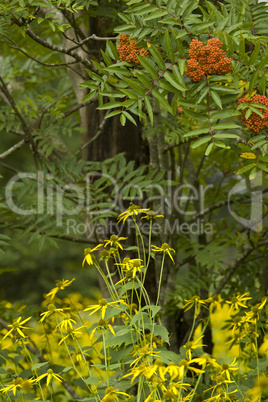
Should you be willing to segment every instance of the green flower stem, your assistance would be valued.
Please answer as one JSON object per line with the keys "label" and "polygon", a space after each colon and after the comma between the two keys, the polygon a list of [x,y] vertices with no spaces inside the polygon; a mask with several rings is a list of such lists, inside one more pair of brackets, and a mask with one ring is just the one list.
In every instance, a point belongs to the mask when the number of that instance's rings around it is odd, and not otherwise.
{"label": "green flower stem", "polygon": [[[77,369],[70,352],[69,348],[65,339],[58,321],[55,315],[55,319],[57,323],[57,327],[59,328],[59,331],[65,347],[70,360],[75,371],[81,379],[86,385],[89,390],[90,391],[91,391],[90,387],[89,387],[84,378],[80,373],[78,369]],[[98,401],[97,397],[96,400]]]}
{"label": "green flower stem", "polygon": [[189,402],[191,402],[196,393],[196,391],[198,387],[200,381],[202,377],[203,373],[200,373],[196,382],[191,398],[190,397]]}
{"label": "green flower stem", "polygon": [[[25,351],[28,357],[29,361],[32,366],[34,365],[32,358],[32,357],[23,340],[22,338],[21,340],[22,344]],[[46,400],[45,399],[42,387],[39,381],[38,384],[40,391],[42,399],[42,400]],[[33,371],[33,372],[37,379],[38,375],[38,374],[36,370]]]}
{"label": "green flower stem", "polygon": [[110,385],[110,380],[108,364],[107,358],[106,347],[105,335],[104,330],[102,334],[103,342],[104,357],[105,361],[105,370],[107,374],[107,383],[109,387]]}
{"label": "green flower stem", "polygon": [[160,271],[160,275],[158,289],[157,299],[155,305],[157,306],[159,301],[160,295],[161,286],[162,280],[163,271],[165,258],[165,253],[163,253],[163,257]]}
{"label": "green flower stem", "polygon": [[137,244],[138,258],[141,259],[140,256],[139,240],[139,236],[137,226],[136,220],[133,216],[132,218],[134,222],[135,228],[136,242]]}
{"label": "green flower stem", "polygon": [[195,306],[194,315],[192,327],[189,335],[188,342],[191,340],[195,327],[196,317],[197,306],[195,302]]}
{"label": "green flower stem", "polygon": [[105,264],[107,272],[107,275],[110,281],[111,287],[113,291],[113,295],[112,293],[111,296],[112,298],[114,294],[117,297],[115,298],[119,298],[118,293],[116,289],[113,281],[111,275],[107,261],[105,259]]}
{"label": "green flower stem", "polygon": [[152,218],[150,221],[149,235],[148,240],[148,250],[149,250],[148,254],[148,258],[146,266],[146,268],[144,276],[144,280],[145,280],[145,276],[148,268],[149,266],[151,256],[150,249],[151,251],[151,246],[152,230]]}
{"label": "green flower stem", "polygon": [[95,266],[105,283],[112,298],[113,293],[112,289],[108,281],[106,276],[99,265],[100,264],[95,264]]}
{"label": "green flower stem", "polygon": [[146,253],[145,246],[142,234],[141,233],[139,227],[136,222],[136,220],[134,221],[135,223],[135,227],[137,235],[140,237],[143,251],[143,256],[144,264],[146,267]]}

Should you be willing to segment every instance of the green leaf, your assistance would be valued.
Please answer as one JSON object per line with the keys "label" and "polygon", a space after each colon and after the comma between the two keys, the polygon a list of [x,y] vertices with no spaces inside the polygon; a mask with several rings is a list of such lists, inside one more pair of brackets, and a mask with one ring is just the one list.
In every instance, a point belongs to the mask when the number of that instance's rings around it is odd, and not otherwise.
{"label": "green leaf", "polygon": [[169,111],[172,115],[173,111],[171,107],[166,99],[158,90],[154,89],[153,89],[151,93],[156,98],[160,105],[161,105],[168,111]]}
{"label": "green leaf", "polygon": [[226,149],[230,149],[230,146],[229,146],[224,143],[220,141],[215,141],[214,144],[215,146]]}
{"label": "green leaf", "polygon": [[201,102],[207,94],[209,91],[209,87],[206,87],[202,92],[200,97],[199,98],[197,102],[197,104],[201,103]]}
{"label": "green leaf", "polygon": [[190,146],[194,149],[208,142],[212,139],[211,136],[212,135],[208,135],[204,137],[194,142],[194,143]]}
{"label": "green leaf", "polygon": [[221,99],[217,92],[213,91],[210,91],[210,93],[214,101],[220,108],[221,110],[222,108],[222,104]]}
{"label": "green leaf", "polygon": [[92,92],[91,92],[82,99],[82,103],[83,102],[87,101],[93,98],[96,94],[96,92],[94,91]]}
{"label": "green leaf", "polygon": [[120,110],[116,110],[111,112],[105,117],[108,118],[109,118],[122,113],[122,111]]}
{"label": "green leaf", "polygon": [[98,107],[97,109],[102,110],[110,109],[118,107],[121,107],[122,106],[122,102],[109,102],[103,105]]}
{"label": "green leaf", "polygon": [[216,124],[212,125],[212,129],[215,130],[230,129],[234,129],[239,128],[241,127],[236,124],[232,123],[219,123],[221,124]]}
{"label": "green leaf", "polygon": [[163,10],[159,10],[155,9],[148,17],[143,17],[143,20],[146,21],[158,18],[160,18],[167,15],[168,14],[167,11]]}
{"label": "green leaf", "polygon": [[126,120],[126,116],[123,114],[121,114],[120,117],[120,122],[122,126],[125,126]]}
{"label": "green leaf", "polygon": [[268,173],[268,166],[266,166],[260,162],[258,162],[258,167],[264,171]]}
{"label": "green leaf", "polygon": [[100,384],[101,380],[99,377],[93,376],[91,376],[87,378],[83,381],[87,384],[90,385],[96,385]]}
{"label": "green leaf", "polygon": [[262,59],[262,60],[257,66],[257,70],[259,70],[263,68],[265,65],[266,67],[266,65],[268,61],[268,55],[266,56]]}
{"label": "green leaf", "polygon": [[185,134],[184,135],[185,139],[187,137],[194,136],[207,133],[209,132],[209,127],[202,127],[204,128],[196,129],[192,130]]}
{"label": "green leaf", "polygon": [[165,51],[171,62],[174,62],[175,60],[175,55],[172,44],[169,33],[169,32],[166,28],[166,31],[164,37],[164,47]]}
{"label": "green leaf", "polygon": [[251,171],[249,175],[249,180],[254,180],[256,176],[257,172],[257,168],[255,166]]}
{"label": "green leaf", "polygon": [[235,174],[239,175],[244,173],[251,169],[255,166],[256,166],[256,163],[252,163],[250,164],[249,164],[238,170],[239,171]]}
{"label": "green leaf", "polygon": [[148,98],[145,95],[144,100],[144,102],[149,116],[152,127],[153,125],[153,112],[151,104]]}
{"label": "green leaf", "polygon": [[240,112],[233,110],[224,110],[220,111],[216,111],[211,113],[211,118],[216,119],[224,119],[232,117],[236,117],[236,116],[240,115]]}
{"label": "green leaf", "polygon": [[32,366],[31,369],[33,371],[37,370],[44,366],[49,364],[49,362],[44,362],[42,363],[37,363]]}
{"label": "green leaf", "polygon": [[207,147],[205,153],[206,156],[208,156],[211,152],[213,148],[214,145],[212,141]]}
{"label": "green leaf", "polygon": [[258,70],[254,71],[254,72],[251,77],[249,85],[249,91],[248,89],[249,95],[251,95],[256,82],[258,77],[259,71]]}
{"label": "green leaf", "polygon": [[252,112],[251,108],[250,108],[246,111],[245,115],[245,119],[247,119],[251,116]]}
{"label": "green leaf", "polygon": [[175,79],[173,75],[169,72],[168,71],[164,73],[164,78],[172,85],[179,90],[183,92],[185,92],[185,88],[178,83]]}
{"label": "green leaf", "polygon": [[111,58],[118,59],[118,53],[116,48],[113,42],[111,41],[107,41],[106,44],[106,51],[107,53]]}
{"label": "green leaf", "polygon": [[130,115],[127,111],[123,111],[123,115],[130,121],[135,125],[137,126],[137,124],[134,118],[132,118],[134,117]]}
{"label": "green leaf", "polygon": [[141,64],[144,68],[150,75],[154,80],[157,80],[158,78],[158,74],[156,70],[155,69],[145,57],[137,56]]}
{"label": "green leaf", "polygon": [[160,325],[155,325],[153,329],[153,334],[156,336],[160,336],[165,342],[169,344],[169,335],[168,331],[164,326]]}
{"label": "green leaf", "polygon": [[235,134],[227,133],[215,133],[213,137],[217,139],[231,139],[240,138],[239,135]]}
{"label": "green leaf", "polygon": [[158,50],[154,45],[151,45],[149,48],[149,50],[153,57],[155,62],[156,62],[159,68],[163,70],[165,69],[165,64],[162,57],[160,52]]}
{"label": "green leaf", "polygon": [[139,93],[139,94],[144,95],[146,91],[146,89],[140,85],[133,79],[125,78],[125,80],[129,85],[132,88]]}
{"label": "green leaf", "polygon": [[257,148],[262,146],[268,142],[266,140],[262,140],[253,145],[251,149],[253,150]]}
{"label": "green leaf", "polygon": [[260,50],[260,40],[255,46],[254,50],[251,55],[249,60],[249,64],[252,65],[254,65],[257,60]]}

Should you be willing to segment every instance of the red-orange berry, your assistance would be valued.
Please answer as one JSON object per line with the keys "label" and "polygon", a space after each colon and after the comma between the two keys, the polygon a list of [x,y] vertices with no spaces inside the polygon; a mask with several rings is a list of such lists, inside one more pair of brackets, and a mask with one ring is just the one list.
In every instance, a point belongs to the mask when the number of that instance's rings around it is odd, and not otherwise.
{"label": "red-orange berry", "polygon": [[225,51],[221,48],[223,44],[218,38],[212,38],[207,41],[207,45],[205,45],[200,41],[195,39],[191,42],[189,50],[189,54],[190,58],[187,62],[186,71],[186,75],[190,77],[193,82],[197,82],[204,78],[207,75],[224,75],[228,73],[232,70],[231,59],[226,57]]}
{"label": "red-orange berry", "polygon": [[144,48],[140,49],[138,44],[136,40],[134,39],[131,40],[129,35],[125,34],[121,34],[119,37],[119,44],[117,48],[119,55],[119,56],[122,61],[133,62],[137,64],[141,64],[140,63],[138,59],[137,56],[148,56],[148,53]]}
{"label": "red-orange berry", "polygon": [[252,112],[250,116],[246,120],[245,115],[248,109],[245,109],[241,111],[241,115],[240,116],[242,123],[246,126],[247,130],[251,129],[255,131],[257,133],[262,129],[268,126],[268,99],[266,96],[256,95],[252,97],[254,98],[245,99],[247,98],[240,98],[237,103],[237,106],[243,103],[258,103],[263,105],[266,106],[266,109],[257,108],[263,115],[263,117],[254,112]]}

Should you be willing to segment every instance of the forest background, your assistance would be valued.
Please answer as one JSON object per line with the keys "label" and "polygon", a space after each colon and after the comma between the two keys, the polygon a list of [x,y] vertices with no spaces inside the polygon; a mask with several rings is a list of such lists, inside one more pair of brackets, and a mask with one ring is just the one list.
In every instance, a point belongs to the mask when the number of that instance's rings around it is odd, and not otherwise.
{"label": "forest background", "polygon": [[[94,1],[5,1],[0,6],[1,65],[0,70],[0,103],[1,242],[0,293],[3,309],[1,316],[5,323],[12,321],[6,303],[10,301],[18,312],[26,306],[27,315],[37,314],[44,296],[58,279],[75,280],[71,287],[77,298],[108,298],[107,284],[92,268],[82,269],[83,253],[91,257],[94,247],[99,258],[98,246],[114,235],[110,245],[118,249],[117,238],[127,237],[125,254],[131,259],[137,250],[135,229],[144,240],[143,248],[149,256],[144,286],[151,301],[162,306],[162,321],[170,336],[170,350],[177,353],[193,332],[192,321],[207,322],[202,331],[206,352],[213,353],[213,341],[208,309],[199,310],[199,300],[211,298],[221,304],[226,300],[238,301],[241,295],[250,295],[253,305],[262,306],[268,287],[267,244],[267,184],[268,162],[267,149],[268,103],[266,86],[268,58],[267,36],[268,8],[266,3],[254,1],[182,1],[166,0]],[[185,300],[194,300],[195,313],[184,312]],[[122,279],[112,263],[110,267],[114,283]],[[258,338],[259,347],[265,342],[265,331]],[[117,217],[122,214],[130,219],[117,222]],[[166,256],[164,270],[162,266],[161,251]],[[140,214],[144,217],[138,222],[132,219]],[[159,276],[162,290],[159,295]]]}

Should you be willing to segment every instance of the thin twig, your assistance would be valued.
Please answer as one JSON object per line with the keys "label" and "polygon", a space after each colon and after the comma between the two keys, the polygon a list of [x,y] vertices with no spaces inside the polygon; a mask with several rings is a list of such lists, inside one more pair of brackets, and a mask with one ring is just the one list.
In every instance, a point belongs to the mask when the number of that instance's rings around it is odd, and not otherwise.
{"label": "thin twig", "polygon": [[78,53],[73,50],[67,49],[63,47],[53,44],[50,43],[46,41],[34,33],[31,29],[29,25],[27,27],[26,34],[30,37],[36,42],[38,43],[44,47],[49,49],[53,51],[56,51],[60,53],[66,54],[72,57],[79,62],[80,62],[85,66],[89,68],[94,72],[98,72],[98,69],[87,59],[83,57]]}
{"label": "thin twig", "polygon": [[2,166],[2,167],[15,173],[17,173],[21,172],[20,170],[16,169],[13,167],[2,162],[0,162],[0,166]]}
{"label": "thin twig", "polygon": [[64,117],[66,117],[75,112],[83,107],[84,107],[97,100],[97,95],[94,95],[94,97],[87,101],[83,102],[80,103],[74,106],[65,112],[63,114]]}
{"label": "thin twig", "polygon": [[39,64],[40,64],[47,67],[55,67],[68,66],[74,64],[78,63],[77,62],[76,60],[71,62],[66,63],[46,63],[39,60],[29,54],[21,48],[10,38],[7,38],[6,36],[4,36],[14,44],[12,45],[10,44],[8,45],[9,47],[19,51],[25,55],[26,57],[31,59]]}
{"label": "thin twig", "polygon": [[107,123],[106,116],[108,115],[109,111],[107,111],[105,115],[98,128],[97,132],[93,138],[92,138],[84,144],[76,151],[75,155],[79,154],[80,152],[94,141],[102,134],[106,121]]}
{"label": "thin twig", "polygon": [[24,138],[23,140],[22,140],[10,148],[6,151],[1,154],[0,155],[0,159],[3,159],[10,155],[18,149],[20,149],[25,143],[26,142]]}
{"label": "thin twig", "polygon": [[25,120],[17,108],[16,104],[7,87],[1,76],[0,77],[0,90],[3,92],[14,111],[16,115],[20,121],[22,126],[22,128],[25,134],[25,142],[29,141],[31,145],[36,170],[39,170],[39,166],[38,155],[35,142],[34,142],[31,131],[27,124]]}

